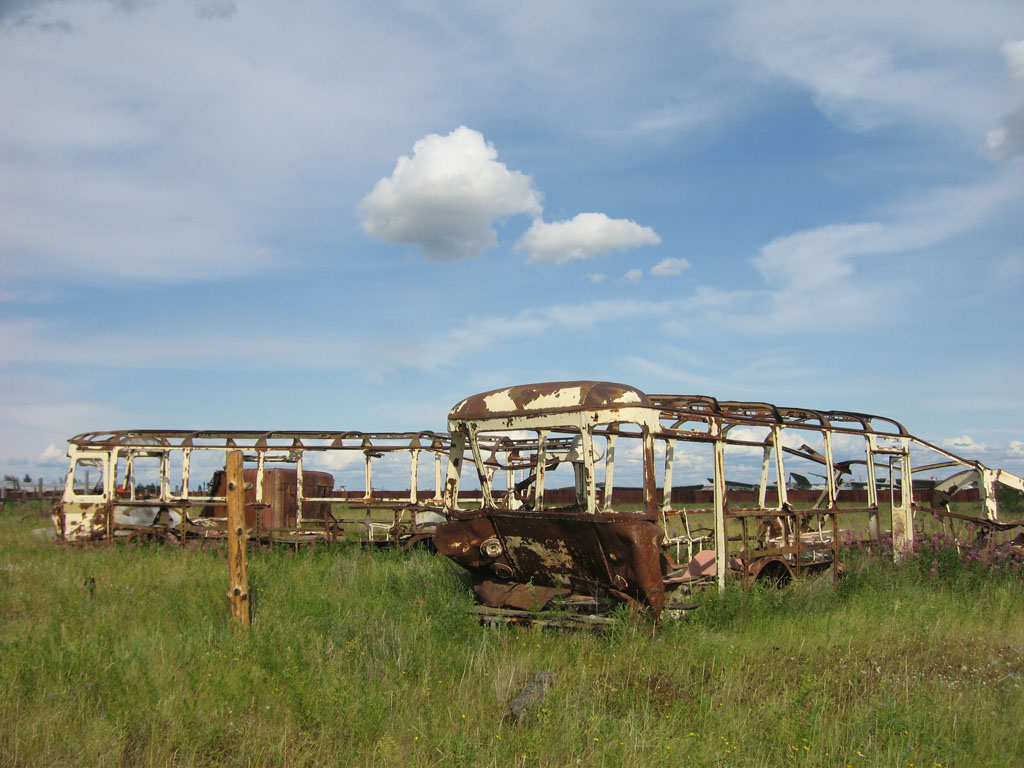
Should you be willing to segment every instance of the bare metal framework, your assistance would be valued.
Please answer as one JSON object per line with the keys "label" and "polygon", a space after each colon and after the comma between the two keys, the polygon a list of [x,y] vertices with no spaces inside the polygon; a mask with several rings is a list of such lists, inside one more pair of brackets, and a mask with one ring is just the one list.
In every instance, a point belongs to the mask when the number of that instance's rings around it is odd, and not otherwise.
{"label": "bare metal framework", "polygon": [[[419,432],[235,431],[139,430],[85,433],[69,439],[70,466],[62,501],[55,509],[54,520],[59,535],[68,541],[158,534],[182,540],[191,536],[217,536],[223,534],[226,500],[220,477],[228,451],[242,450],[247,481],[247,507],[254,536],[299,541],[332,538],[359,528],[367,541],[389,540],[393,543],[429,533],[440,519],[441,477],[450,444],[447,435],[426,431]],[[408,490],[403,496],[374,490],[374,465],[388,455],[405,461]],[[355,463],[363,463],[364,493],[335,496],[330,468]],[[432,462],[432,484],[423,489],[423,458]],[[146,465],[149,486],[142,484],[140,465]]]}
{"label": "bare metal framework", "polygon": [[[836,562],[841,543],[839,519],[867,516],[867,536],[847,535],[844,542],[881,542],[884,535],[890,537],[895,558],[913,545],[915,517],[920,513],[973,522],[984,528],[1014,527],[1022,521],[999,521],[997,483],[1024,491],[1024,481],[1017,476],[956,455],[909,433],[902,424],[889,418],[861,413],[778,407],[767,403],[722,401],[706,396],[650,395],[652,406],[660,409],[659,439],[666,441],[665,483],[670,488],[676,442],[711,442],[715,450],[715,551],[728,549],[727,521],[736,519],[741,525],[739,558],[748,581],[758,574],[750,564],[763,566],[778,556],[798,575],[803,563],[821,561],[820,552],[831,550],[828,560]],[[761,450],[761,474],[755,504],[729,504],[724,457],[728,445]],[[820,466],[823,483],[817,498],[803,510],[790,502],[786,479],[787,456]],[[961,515],[950,508],[953,492],[968,485],[977,486],[981,502],[980,514]],[[841,489],[848,484],[855,467],[865,470],[864,503],[839,504]],[[777,536],[753,536],[748,522],[781,521]],[[665,494],[662,509],[663,521],[673,514],[692,514],[694,510],[678,512],[672,507],[670,494]],[[937,473],[952,473],[939,482],[914,480]],[[925,484],[930,495],[927,501],[917,501],[914,492]],[[915,466],[911,453],[928,455],[929,462]],[[888,506],[889,528],[884,532],[881,517]],[[724,586],[727,569],[718,569],[718,583]],[[837,459],[837,443],[843,443],[845,458]],[[817,531],[807,531],[810,521],[817,521]],[[807,444],[816,440],[822,445],[820,451]],[[751,439],[750,432],[762,433],[761,439]],[[666,537],[670,544],[680,540]]]}
{"label": "bare metal framework", "polygon": [[[510,387],[470,397],[455,406],[448,417],[452,446],[445,486],[445,510],[450,519],[434,536],[439,548],[474,572],[482,599],[499,608],[521,600],[504,582],[529,585],[535,600],[537,584],[559,587],[589,583],[659,611],[665,599],[646,568],[647,584],[632,583],[617,570],[622,559],[637,552],[616,552],[610,541],[650,535],[650,530],[636,527],[641,519],[659,526],[662,550],[648,556],[669,556],[661,580],[666,590],[710,579],[723,588],[731,577],[749,583],[763,576],[783,579],[830,567],[836,574],[840,547],[857,541],[889,547],[897,559],[913,544],[916,526],[936,515],[951,532],[956,521],[995,531],[1024,524],[999,519],[997,484],[1024,491],[1022,478],[957,455],[910,434],[898,421],[868,414],[781,407],[765,403],[723,401],[699,395],[648,395],[627,385],[580,381]],[[673,503],[673,487],[680,468],[708,468],[711,502]],[[458,498],[464,459],[471,459],[483,492],[477,508],[459,508]],[[572,465],[573,495],[547,493],[550,473],[561,464]],[[616,486],[618,455],[631,457],[640,495]],[[981,503],[966,511],[951,502],[957,489],[976,485]],[[726,475],[743,468],[758,473],[758,482],[731,482]],[[634,519],[621,519],[619,532],[608,524],[626,511]],[[821,477],[821,483],[807,482],[808,473]],[[485,585],[502,581],[502,590]],[[807,487],[795,487],[793,475]],[[629,495],[633,505],[618,502]]]}

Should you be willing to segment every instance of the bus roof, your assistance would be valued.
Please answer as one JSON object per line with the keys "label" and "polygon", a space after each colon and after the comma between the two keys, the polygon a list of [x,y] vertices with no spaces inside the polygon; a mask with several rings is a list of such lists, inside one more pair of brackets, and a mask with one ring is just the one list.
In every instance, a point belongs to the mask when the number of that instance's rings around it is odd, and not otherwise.
{"label": "bus roof", "polygon": [[449,414],[449,419],[487,419],[497,417],[577,410],[581,409],[592,410],[610,409],[626,407],[650,407],[651,403],[645,393],[631,386],[616,383],[595,381],[566,381],[521,385],[493,390],[468,397],[454,406]]}

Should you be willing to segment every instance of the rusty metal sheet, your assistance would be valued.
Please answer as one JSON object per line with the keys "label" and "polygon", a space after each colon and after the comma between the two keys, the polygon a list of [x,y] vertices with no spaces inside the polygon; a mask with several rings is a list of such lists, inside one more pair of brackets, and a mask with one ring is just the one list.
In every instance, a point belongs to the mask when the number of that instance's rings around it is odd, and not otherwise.
{"label": "rusty metal sheet", "polygon": [[474,585],[474,592],[479,601],[485,605],[497,608],[503,607],[523,610],[534,611],[542,609],[555,597],[565,591],[555,587],[545,587],[532,584],[526,584],[500,579],[485,579],[477,581]]}
{"label": "rusty metal sheet", "polygon": [[664,576],[667,565],[661,546],[663,533],[652,517],[642,513],[621,512],[598,515],[569,511],[538,513],[492,510],[453,513],[451,521],[438,526],[434,538],[436,548],[471,572],[477,581],[499,579],[542,587],[565,587],[580,591],[605,592],[647,608],[656,619],[664,604]]}

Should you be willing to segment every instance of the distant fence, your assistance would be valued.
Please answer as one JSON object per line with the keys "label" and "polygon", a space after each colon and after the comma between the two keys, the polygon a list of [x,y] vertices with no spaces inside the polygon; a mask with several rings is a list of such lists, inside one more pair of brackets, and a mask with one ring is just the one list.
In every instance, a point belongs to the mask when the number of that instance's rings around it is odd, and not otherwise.
{"label": "distant fence", "polygon": [[14,502],[36,500],[46,500],[54,502],[59,501],[63,493],[63,488],[59,489],[46,489],[41,491],[37,489],[26,489],[22,490],[4,489],[0,490],[0,502]]}

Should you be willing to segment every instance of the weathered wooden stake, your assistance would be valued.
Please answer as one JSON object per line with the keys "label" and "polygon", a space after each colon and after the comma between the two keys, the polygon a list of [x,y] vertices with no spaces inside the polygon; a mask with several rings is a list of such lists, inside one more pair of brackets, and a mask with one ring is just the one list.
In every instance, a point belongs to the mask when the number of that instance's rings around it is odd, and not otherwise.
{"label": "weathered wooden stake", "polygon": [[229,589],[228,596],[231,620],[239,626],[247,628],[251,622],[251,608],[250,593],[247,569],[247,539],[244,514],[245,500],[245,486],[242,467],[243,459],[241,451],[230,451],[227,455],[226,467],[227,487],[227,519],[228,541]]}

